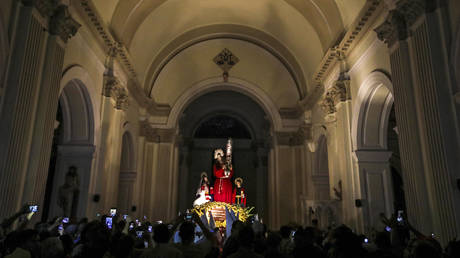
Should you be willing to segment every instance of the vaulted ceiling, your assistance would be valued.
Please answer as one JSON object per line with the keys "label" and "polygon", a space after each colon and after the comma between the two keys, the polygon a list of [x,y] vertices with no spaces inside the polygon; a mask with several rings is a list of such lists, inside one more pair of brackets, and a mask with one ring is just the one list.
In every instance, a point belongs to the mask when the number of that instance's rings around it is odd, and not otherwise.
{"label": "vaulted ceiling", "polygon": [[182,93],[194,84],[204,80],[222,75],[222,70],[213,62],[213,58],[226,47],[239,58],[239,62],[229,72],[230,76],[247,81],[261,88],[280,109],[294,107],[297,101],[306,96],[309,90],[309,81],[327,49],[334,45],[359,13],[367,0],[231,0],[106,0],[102,1],[96,0],[93,2],[103,20],[117,39],[127,47],[140,82],[146,94],[157,102],[172,106]]}

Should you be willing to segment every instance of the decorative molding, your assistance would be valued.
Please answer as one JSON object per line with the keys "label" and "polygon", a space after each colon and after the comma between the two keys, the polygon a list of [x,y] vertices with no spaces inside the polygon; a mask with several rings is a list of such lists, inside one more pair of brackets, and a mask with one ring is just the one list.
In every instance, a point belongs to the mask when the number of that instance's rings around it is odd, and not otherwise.
{"label": "decorative molding", "polygon": [[390,46],[390,47],[399,40],[405,40],[408,36],[408,32],[405,21],[402,14],[395,10],[391,10],[389,14],[384,22],[373,30],[377,33],[377,37],[382,41]]}
{"label": "decorative molding", "polygon": [[324,81],[329,72],[330,68],[335,66],[340,59],[345,57],[358,43],[374,22],[378,16],[384,9],[384,1],[380,0],[368,0],[355,21],[350,27],[351,29],[344,35],[339,44],[329,49],[324,56],[312,78],[314,83],[317,85],[306,97],[299,102],[299,105],[304,109],[310,109],[319,101],[324,89],[317,89],[320,87],[324,88]]}
{"label": "decorative molding", "polygon": [[173,142],[176,138],[176,132],[174,128],[172,129],[156,128],[152,127],[150,123],[146,121],[141,121],[140,124],[140,131],[139,135],[145,137],[148,142],[162,143],[167,142]]}
{"label": "decorative molding", "polygon": [[121,110],[127,110],[129,106],[129,100],[127,91],[124,88],[120,87],[119,87],[115,94],[115,108]]}
{"label": "decorative molding", "polygon": [[390,11],[385,21],[379,26],[375,30],[379,39],[387,43],[390,47],[399,40],[405,40],[410,34],[408,29],[416,23],[416,21],[426,13],[432,12],[441,6],[442,1],[434,0],[400,0],[391,6],[395,7]]}
{"label": "decorative molding", "polygon": [[52,35],[58,35],[62,40],[65,43],[73,36],[77,33],[78,30],[81,26],[76,20],[72,18],[68,10],[68,5],[60,4],[61,0],[21,0],[22,4],[25,6],[31,6],[35,7],[43,18],[45,22],[44,26],[47,26],[48,31]]}
{"label": "decorative molding", "polygon": [[119,79],[114,75],[113,62],[117,55],[117,51],[115,47],[111,47],[108,52],[105,64],[106,69],[104,73],[103,80],[103,96],[113,99],[115,103],[114,108],[122,110],[127,110],[128,106],[129,106],[127,90],[122,86]]}
{"label": "decorative molding", "polygon": [[239,58],[232,53],[231,51],[226,48],[224,48],[213,60],[215,64],[221,68],[223,72],[227,72],[235,65],[239,62]]}
{"label": "decorative molding", "polygon": [[350,88],[350,78],[346,72],[342,72],[339,77],[339,78],[330,89],[328,89],[326,93],[322,103],[322,107],[328,115],[336,112],[336,107],[335,107],[338,103],[346,101],[351,99]]}
{"label": "decorative molding", "polygon": [[148,97],[142,89],[138,81],[137,76],[128,51],[124,45],[115,38],[100,17],[95,8],[90,0],[78,0],[79,4],[75,4],[76,9],[80,14],[104,50],[114,49],[116,51],[116,55],[115,59],[120,63],[122,68],[129,78],[128,79],[127,88],[132,96],[134,97],[139,105],[144,108],[152,115],[159,115],[161,116],[169,114],[170,110],[169,106],[159,104],[155,103],[154,99]]}
{"label": "decorative molding", "polygon": [[54,12],[54,14],[50,17],[49,26],[49,30],[51,34],[60,36],[61,39],[66,43],[70,38],[76,34],[78,30],[81,26],[77,21],[73,19],[69,13],[67,6],[63,5],[59,5]]}

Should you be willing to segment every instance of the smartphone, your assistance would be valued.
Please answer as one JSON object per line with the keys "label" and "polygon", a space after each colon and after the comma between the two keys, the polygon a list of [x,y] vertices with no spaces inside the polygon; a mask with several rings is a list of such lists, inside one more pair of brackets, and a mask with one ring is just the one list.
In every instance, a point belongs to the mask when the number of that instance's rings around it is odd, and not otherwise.
{"label": "smartphone", "polygon": [[148,248],[148,242],[146,241],[144,241],[144,248]]}
{"label": "smartphone", "polygon": [[390,228],[392,227],[386,226],[385,229],[387,232],[391,232],[392,229]]}
{"label": "smartphone", "polygon": [[32,205],[30,206],[29,207],[29,211],[32,212],[36,213],[38,210],[38,205]]}
{"label": "smartphone", "polygon": [[164,221],[160,220],[155,223],[159,224],[163,224],[163,222]]}
{"label": "smartphone", "polygon": [[148,226],[148,232],[150,232],[151,234],[152,230],[152,226]]}
{"label": "smartphone", "polygon": [[64,219],[63,217],[62,223],[66,224],[69,223],[69,219],[70,218],[66,217]]}
{"label": "smartphone", "polygon": [[110,217],[106,217],[106,224],[109,229],[112,229],[112,219],[114,218]]}
{"label": "smartphone", "polygon": [[134,228],[134,223],[132,222],[129,224],[129,228],[130,230]]}
{"label": "smartphone", "polygon": [[58,227],[58,233],[61,235],[63,235],[64,231],[64,227],[63,224],[60,224]]}
{"label": "smartphone", "polygon": [[126,220],[128,215],[126,213],[124,216],[123,214],[123,219]]}
{"label": "smartphone", "polygon": [[185,220],[187,221],[191,221],[192,219],[192,215],[188,209],[186,212]]}
{"label": "smartphone", "polygon": [[143,232],[144,231],[136,231],[136,234],[138,238],[142,238]]}
{"label": "smartphone", "polygon": [[110,208],[110,214],[113,218],[116,214],[117,210],[116,208],[112,208],[111,210]]}
{"label": "smartphone", "polygon": [[366,243],[366,245],[369,241],[369,239],[368,238],[364,238],[364,243]]}
{"label": "smartphone", "polygon": [[402,224],[404,221],[402,214],[403,216],[403,210],[398,210],[397,220],[399,224]]}

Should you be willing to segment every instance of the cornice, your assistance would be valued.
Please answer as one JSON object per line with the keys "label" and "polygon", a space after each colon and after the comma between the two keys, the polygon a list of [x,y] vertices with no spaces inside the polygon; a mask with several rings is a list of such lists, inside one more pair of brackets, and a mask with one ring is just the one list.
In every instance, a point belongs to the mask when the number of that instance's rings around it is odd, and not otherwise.
{"label": "cornice", "polygon": [[317,86],[303,99],[299,103],[299,104],[303,110],[309,110],[320,100],[324,90],[324,82],[332,67],[335,67],[338,63],[340,58],[344,58],[352,51],[372,25],[383,10],[385,5],[383,0],[368,0],[358,16],[350,27],[350,28],[337,45],[328,49],[312,78],[313,83]]}
{"label": "cornice", "polygon": [[384,4],[382,0],[368,0],[363,8],[357,18],[350,27],[351,29],[344,35],[339,44],[329,49],[326,53],[313,76],[313,80],[318,83],[322,83],[330,68],[333,67],[341,56],[347,56],[350,51],[355,47],[374,22],[378,16],[384,9]]}
{"label": "cornice", "polygon": [[121,66],[123,70],[128,76],[128,80],[127,87],[130,93],[139,105],[147,110],[151,115],[162,115],[169,114],[170,107],[165,107],[156,104],[154,100],[146,96],[139,82],[129,53],[125,46],[118,40],[117,40],[104,23],[93,4],[91,0],[77,0],[74,5],[77,12],[79,12],[84,21],[97,40],[104,51],[108,53],[110,49],[116,49],[116,60]]}

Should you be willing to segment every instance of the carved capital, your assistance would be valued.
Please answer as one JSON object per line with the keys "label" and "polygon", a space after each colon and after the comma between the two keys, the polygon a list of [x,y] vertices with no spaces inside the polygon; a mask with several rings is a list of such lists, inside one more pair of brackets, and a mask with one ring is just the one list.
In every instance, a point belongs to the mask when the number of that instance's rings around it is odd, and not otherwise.
{"label": "carved capital", "polygon": [[391,10],[385,21],[373,30],[377,33],[377,37],[382,41],[391,46],[395,43],[400,40],[405,40],[408,36],[408,32],[407,28],[406,23],[403,16],[400,12],[396,10]]}
{"label": "carved capital", "polygon": [[68,7],[64,5],[58,5],[53,14],[50,18],[49,23],[49,30],[51,34],[60,36],[61,39],[65,42],[77,33],[78,29],[82,26],[78,22],[71,17],[68,10]]}
{"label": "carved capital", "polygon": [[332,114],[336,112],[336,107],[335,107],[338,103],[346,101],[351,99],[351,96],[349,88],[350,83],[350,79],[347,73],[343,71],[340,75],[337,81],[333,85],[330,89],[328,89],[322,102],[322,107],[324,111],[328,114]]}
{"label": "carved capital", "polygon": [[325,95],[321,104],[322,109],[327,113],[325,114],[332,114],[336,112],[335,104],[333,96],[331,93],[332,92],[327,91]]}
{"label": "carved capital", "polygon": [[103,80],[103,96],[107,97],[111,97],[114,96],[114,92],[116,92],[116,90],[119,84],[119,81],[115,76],[111,75],[106,75],[105,73]]}
{"label": "carved capital", "polygon": [[[401,0],[396,3],[396,9],[401,13],[405,20],[407,26],[409,26],[413,25],[418,18],[425,13],[427,5],[425,0]],[[427,2],[438,2],[435,0],[430,0]]]}
{"label": "carved capital", "polygon": [[127,110],[127,109],[129,106],[129,101],[127,91],[123,88],[119,87],[116,92],[115,99],[115,108],[121,110]]}
{"label": "carved capital", "polygon": [[379,39],[391,46],[398,40],[405,40],[409,35],[409,28],[422,16],[426,13],[432,12],[441,6],[443,1],[435,0],[400,0],[393,4],[394,9],[390,11],[385,21],[379,26],[375,30]]}

